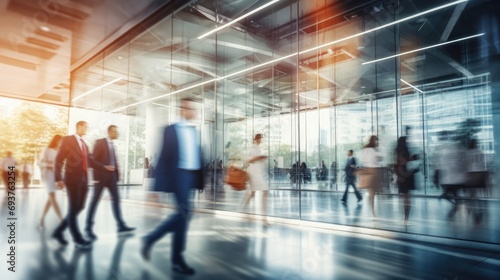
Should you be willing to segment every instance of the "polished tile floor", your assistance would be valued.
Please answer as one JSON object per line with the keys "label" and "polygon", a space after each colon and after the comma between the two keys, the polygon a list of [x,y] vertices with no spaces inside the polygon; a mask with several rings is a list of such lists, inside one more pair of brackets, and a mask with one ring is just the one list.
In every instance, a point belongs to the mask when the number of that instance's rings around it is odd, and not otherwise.
{"label": "polished tile floor", "polygon": [[[292,219],[298,219],[325,223],[412,233],[500,244],[500,219],[496,216],[500,211],[500,201],[492,199],[471,200],[467,199],[457,199],[454,204],[445,199],[440,199],[436,197],[412,196],[412,204],[409,223],[406,227],[403,222],[403,211],[402,198],[397,195],[377,195],[375,199],[375,207],[376,219],[373,219],[368,201],[368,193],[362,189],[363,201],[357,203],[354,193],[349,193],[347,205],[340,202],[343,192],[329,191],[306,190],[272,189],[269,194],[268,211],[269,216]],[[242,208],[241,204],[245,191],[234,191],[226,187],[214,192],[207,188],[204,193],[193,195],[194,205],[199,208],[258,214],[262,213],[260,193],[256,193],[256,199],[246,208]],[[136,201],[150,201],[151,197],[143,191],[143,187],[129,187],[122,192],[124,198]],[[172,195],[165,195],[160,201],[167,203],[172,203]],[[466,192],[460,195],[467,196]]]}
{"label": "polished tile floor", "polygon": [[[500,279],[500,252],[492,250],[482,251],[456,248],[442,245],[323,229],[318,229],[274,223],[267,228],[257,221],[222,215],[195,213],[190,226],[186,259],[197,271],[196,275],[189,277],[171,272],[169,255],[170,249],[170,237],[163,238],[152,250],[152,262],[146,263],[139,256],[140,237],[171,213],[171,209],[128,200],[139,190],[123,191],[124,201],[121,208],[128,224],[137,227],[136,235],[117,237],[109,199],[102,200],[97,214],[95,231],[99,238],[90,250],[78,250],[71,245],[62,248],[53,243],[48,236],[56,225],[55,215],[51,212],[47,218],[45,231],[41,231],[35,227],[47,194],[42,189],[18,190],[17,197],[17,260],[15,273],[8,271],[6,262],[7,232],[5,225],[0,230],[0,279],[123,279],[127,280],[150,279],[370,279]],[[365,208],[350,201],[347,206],[349,213],[344,220],[354,220],[359,207]],[[2,224],[7,223],[7,212],[5,202],[0,212]],[[66,209],[65,193],[59,192],[57,197],[62,207]],[[286,199],[279,196],[271,199],[276,206],[276,199]],[[81,226],[86,210],[79,221]]]}

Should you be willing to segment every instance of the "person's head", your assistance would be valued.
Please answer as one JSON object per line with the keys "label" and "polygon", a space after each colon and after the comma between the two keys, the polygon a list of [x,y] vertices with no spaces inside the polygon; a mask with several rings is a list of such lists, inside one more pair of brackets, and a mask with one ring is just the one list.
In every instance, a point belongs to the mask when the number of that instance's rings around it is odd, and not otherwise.
{"label": "person's head", "polygon": [[76,124],[76,134],[80,136],[81,137],[86,134],[87,130],[87,122],[83,121],[78,121]]}
{"label": "person's head", "polygon": [[60,142],[62,138],[62,136],[58,134],[57,134],[55,135],[54,135],[48,146],[48,148],[50,148],[57,149],[59,146]]}
{"label": "person's head", "polygon": [[364,147],[367,148],[376,148],[378,145],[378,140],[377,136],[373,135],[371,136],[370,137],[368,144]]}
{"label": "person's head", "polygon": [[108,135],[111,140],[117,139],[118,137],[117,126],[115,125],[110,125],[108,128],[107,133],[108,131]]}
{"label": "person's head", "polygon": [[353,155],[353,150],[348,150],[347,154],[349,158],[350,157]]}
{"label": "person's head", "polygon": [[302,166],[300,167],[307,168],[307,166],[305,162],[302,162],[301,165]]}
{"label": "person's head", "polygon": [[187,120],[192,120],[196,118],[196,103],[197,103],[195,99],[190,97],[186,97],[181,99],[181,109],[180,113],[181,117]]}
{"label": "person's head", "polygon": [[261,142],[263,137],[262,134],[259,133],[255,135],[253,141],[255,143],[259,145]]}
{"label": "person's head", "polygon": [[407,146],[407,138],[406,136],[402,136],[400,137],[399,137],[397,141],[397,145],[396,149],[405,149]]}

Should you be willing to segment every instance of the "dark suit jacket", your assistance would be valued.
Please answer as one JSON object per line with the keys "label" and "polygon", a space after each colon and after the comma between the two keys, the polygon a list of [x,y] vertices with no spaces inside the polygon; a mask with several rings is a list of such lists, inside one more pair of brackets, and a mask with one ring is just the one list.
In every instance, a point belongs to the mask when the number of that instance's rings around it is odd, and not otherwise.
{"label": "dark suit jacket", "polygon": [[[65,186],[72,186],[80,184],[82,178],[88,174],[84,174],[82,152],[78,143],[74,135],[63,137],[57,153],[55,165],[55,177],[56,181],[60,181],[64,179]],[[88,147],[83,141],[87,152],[87,168],[93,168],[99,170],[105,170],[104,165],[94,160],[89,152]],[[64,178],[62,175],[62,169],[65,165]]]}
{"label": "dark suit jacket", "polygon": [[346,163],[345,170],[344,168],[346,177],[355,177],[354,172],[356,168],[354,167],[353,169],[352,165],[356,166],[356,161],[354,157],[351,157]]}
{"label": "dark suit jacket", "polygon": [[[156,168],[155,167],[156,177],[153,190],[156,191],[171,192],[175,192],[180,188],[186,187],[178,179],[179,170],[178,166],[179,160],[179,145],[175,125],[171,125],[165,128],[163,136],[163,144],[162,149]],[[200,170],[195,171],[195,176],[197,176],[197,183],[195,187],[199,189],[202,189],[204,185],[203,178],[203,172],[201,168]],[[200,153],[200,168],[203,164],[201,147],[199,147]]]}
{"label": "dark suit jacket", "polygon": [[[110,165],[111,161],[111,156],[108,144],[106,138],[96,140],[94,147],[93,155],[93,159],[99,162],[105,166]],[[117,180],[119,177],[118,162],[116,162],[116,170],[113,172],[106,170],[94,170],[94,179],[102,183],[116,183],[114,182],[109,182],[114,178],[113,174],[115,172]],[[116,152],[115,150],[115,160],[117,161]]]}

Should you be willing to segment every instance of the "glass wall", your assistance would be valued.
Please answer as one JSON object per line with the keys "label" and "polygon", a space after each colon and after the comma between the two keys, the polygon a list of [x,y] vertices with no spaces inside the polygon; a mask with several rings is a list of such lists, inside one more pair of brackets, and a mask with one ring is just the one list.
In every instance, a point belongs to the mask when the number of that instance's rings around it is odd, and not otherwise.
{"label": "glass wall", "polygon": [[[196,195],[196,207],[263,215],[262,192],[246,208],[242,204],[245,193],[233,190],[222,182],[228,165],[245,167],[255,134],[263,134],[263,140],[259,147],[267,156],[265,177],[270,189],[267,212],[270,216],[376,228],[465,239],[455,232],[456,228],[470,230],[465,221],[453,222],[453,229],[443,230],[434,225],[450,223],[445,213],[455,206],[435,198],[443,191],[435,177],[442,161],[439,147],[445,144],[460,144],[465,152],[471,139],[475,139],[486,159],[483,163],[484,170],[494,171],[495,148],[493,128],[491,75],[487,66],[489,57],[481,55],[485,38],[481,28],[462,28],[489,6],[456,1],[317,1],[191,1],[154,24],[124,38],[72,73],[72,119],[76,120],[79,110],[96,111],[94,125],[102,126],[108,120],[119,123],[124,136],[121,141],[124,172],[123,184],[139,184],[134,199],[147,199],[144,193],[154,173],[162,127],[178,120],[179,100],[188,95],[202,100],[196,125],[200,128],[204,151],[206,178],[205,192]],[[344,205],[340,201],[345,189],[345,168],[348,150],[352,150],[359,163],[360,152],[372,134],[378,136],[384,185],[376,196],[374,208],[378,222],[374,222],[366,190],[361,190],[364,200],[357,204],[353,193]],[[407,135],[410,154],[416,155],[411,167],[415,171],[416,189],[412,191],[416,227],[402,226],[402,212],[394,169],[396,140]],[[494,188],[473,192],[473,198],[500,197]],[[488,242],[500,242],[492,236],[468,237]],[[470,198],[472,192],[464,191],[459,194]],[[437,218],[433,211],[443,211]]]}

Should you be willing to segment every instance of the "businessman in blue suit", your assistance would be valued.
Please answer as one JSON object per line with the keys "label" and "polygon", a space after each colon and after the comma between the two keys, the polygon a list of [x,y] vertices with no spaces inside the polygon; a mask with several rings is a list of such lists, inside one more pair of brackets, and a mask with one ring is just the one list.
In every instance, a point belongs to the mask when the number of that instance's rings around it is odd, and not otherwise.
{"label": "businessman in blue suit", "polygon": [[180,113],[181,121],[165,128],[163,138],[163,144],[161,153],[156,167],[157,173],[154,189],[156,191],[170,192],[174,194],[177,203],[176,212],[159,225],[142,239],[141,255],[145,260],[149,260],[152,245],[166,234],[172,231],[173,235],[171,257],[172,269],[177,272],[182,274],[191,275],[195,273],[194,269],[188,266],[184,259],[183,255],[186,245],[186,238],[189,220],[191,213],[191,208],[189,200],[190,188],[203,189],[202,154],[199,135],[194,125],[188,122],[196,118],[196,101],[191,98],[183,98],[180,102],[181,108]]}
{"label": "businessman in blue suit", "polygon": [[96,240],[97,236],[93,230],[94,218],[97,207],[104,189],[107,188],[112,199],[112,212],[116,221],[119,234],[133,231],[135,228],[127,226],[125,223],[121,213],[119,189],[118,190],[117,182],[120,178],[118,163],[114,146],[113,141],[118,138],[118,134],[116,125],[110,125],[108,128],[108,137],[99,139],[95,142],[93,154],[94,159],[104,165],[112,166],[115,169],[111,171],[105,170],[101,171],[97,170],[94,171],[94,178],[97,182],[94,188],[94,192],[87,215],[85,230],[89,239]]}

